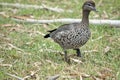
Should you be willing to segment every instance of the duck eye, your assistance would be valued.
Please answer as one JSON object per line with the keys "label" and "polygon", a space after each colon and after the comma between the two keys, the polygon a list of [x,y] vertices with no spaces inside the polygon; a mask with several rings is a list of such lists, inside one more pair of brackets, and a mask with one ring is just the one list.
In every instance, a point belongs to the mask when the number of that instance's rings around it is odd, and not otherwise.
{"label": "duck eye", "polygon": [[89,3],[86,5],[91,6],[93,6]]}

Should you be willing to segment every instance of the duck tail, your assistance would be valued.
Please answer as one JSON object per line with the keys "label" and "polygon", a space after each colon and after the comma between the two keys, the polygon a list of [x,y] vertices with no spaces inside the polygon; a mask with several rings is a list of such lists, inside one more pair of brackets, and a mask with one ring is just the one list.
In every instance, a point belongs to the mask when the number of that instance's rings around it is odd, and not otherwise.
{"label": "duck tail", "polygon": [[48,34],[47,34],[43,37],[45,38],[49,38],[50,36],[50,33],[55,32],[54,31],[58,29],[54,29],[47,32],[51,32]]}
{"label": "duck tail", "polygon": [[45,38],[49,38],[50,36],[50,34],[47,34],[43,37]]}

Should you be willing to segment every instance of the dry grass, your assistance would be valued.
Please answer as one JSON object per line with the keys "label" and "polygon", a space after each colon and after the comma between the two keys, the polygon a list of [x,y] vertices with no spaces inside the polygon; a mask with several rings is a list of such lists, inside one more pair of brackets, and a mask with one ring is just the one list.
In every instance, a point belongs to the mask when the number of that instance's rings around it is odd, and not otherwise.
{"label": "dry grass", "polygon": [[[101,26],[94,25],[90,25],[90,26],[92,33],[91,39],[88,41],[86,45],[81,48],[82,54],[82,58],[78,58],[74,56],[75,52],[71,50],[70,49],[69,53],[71,60],[71,64],[66,64],[63,60],[62,50],[59,45],[53,42],[53,40],[49,39],[44,39],[43,36],[46,32],[48,30],[53,29],[57,27],[63,23],[43,24],[37,24],[17,23],[15,22],[10,19],[9,16],[25,15],[40,19],[64,18],[77,18],[81,17],[80,13],[81,7],[81,2],[84,0],[72,0],[68,1],[64,0],[57,2],[59,0],[54,0],[50,1],[50,0],[43,1],[39,0],[39,1],[30,0],[22,1],[24,0],[19,0],[19,3],[34,4],[42,4],[42,3],[50,6],[55,7],[57,6],[66,10],[72,9],[73,13],[66,12],[64,13],[58,13],[50,11],[45,10],[23,9],[14,8],[10,7],[6,7],[0,6],[0,60],[0,76],[1,80],[16,80],[16,78],[28,80],[44,80],[48,78],[49,79],[54,77],[58,77],[58,80],[119,80],[120,78],[120,67],[119,69],[120,63],[120,29],[118,28],[110,28],[109,25],[99,25]],[[101,0],[100,1],[96,0],[97,1],[95,2],[100,4],[96,7],[98,8],[100,12],[96,13],[92,12],[90,18],[105,19],[120,19],[119,0],[111,0],[111,2],[108,0],[105,1]],[[7,3],[8,2],[14,3],[18,1],[14,0],[6,0]],[[0,2],[6,2],[3,0],[1,0]]]}

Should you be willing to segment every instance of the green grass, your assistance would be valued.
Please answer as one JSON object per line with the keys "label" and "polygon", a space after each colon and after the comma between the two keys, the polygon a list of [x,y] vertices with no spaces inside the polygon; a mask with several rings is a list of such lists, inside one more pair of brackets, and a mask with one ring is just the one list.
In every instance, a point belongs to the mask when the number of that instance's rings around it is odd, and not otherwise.
{"label": "green grass", "polygon": [[[84,78],[84,80],[93,80],[93,76],[94,77],[100,76],[101,77],[105,76],[106,80],[119,80],[120,78],[120,29],[118,28],[112,28],[108,25],[90,25],[91,30],[92,34],[91,38],[87,43],[87,44],[82,47],[81,46],[82,58],[77,58],[73,56],[70,56],[83,62],[81,63],[76,63],[72,60],[70,65],[66,63],[62,60],[64,58],[58,53],[52,51],[58,51],[63,52],[59,45],[55,43],[52,39],[44,39],[42,34],[40,33],[46,34],[48,30],[56,28],[64,23],[41,24],[37,24],[19,23],[13,21],[9,18],[4,17],[0,14],[0,79],[3,80],[15,80],[17,79],[6,74],[7,73],[21,77],[24,77],[31,74],[32,70],[34,72],[38,70],[39,70],[36,74],[28,79],[29,80],[45,80],[48,76],[52,76],[58,74],[61,76],[57,79],[60,80],[71,80],[71,78],[73,78],[72,80],[80,80],[80,76],[82,72],[83,73],[90,75],[92,77]],[[5,12],[6,15],[10,16],[27,15],[31,15],[38,19],[43,19],[64,18],[81,18],[81,5],[83,2],[83,0],[68,0],[70,1],[62,0],[63,1],[55,0],[48,0],[44,1],[38,0],[40,1],[28,0],[19,0],[19,3],[41,5],[42,3],[52,7],[56,7],[57,6],[66,10],[70,10],[70,9],[74,12],[72,13],[67,12],[63,13],[58,13],[50,11],[45,10],[23,9],[17,9],[16,7],[17,12],[13,13],[14,8],[10,7],[6,7],[0,6],[0,12]],[[100,6],[96,6],[100,13],[96,13],[92,12],[90,16],[91,19],[120,19],[120,4],[119,6],[120,1],[118,0],[106,0],[102,2]],[[14,0],[1,0],[0,2],[4,2],[15,3],[18,1]],[[70,49],[69,54],[70,55],[76,54],[75,53],[75,51],[71,50]],[[86,51],[90,51],[92,50],[96,50],[96,52],[83,52]],[[4,26],[4,24],[11,24],[11,26]],[[97,73],[102,71],[102,76],[98,75],[100,74]],[[96,4],[98,4],[100,0],[96,0]],[[107,52],[104,51],[108,48],[107,47],[109,48]],[[4,64],[10,64],[8,65],[4,66],[6,65]],[[97,38],[102,37],[99,39]]]}

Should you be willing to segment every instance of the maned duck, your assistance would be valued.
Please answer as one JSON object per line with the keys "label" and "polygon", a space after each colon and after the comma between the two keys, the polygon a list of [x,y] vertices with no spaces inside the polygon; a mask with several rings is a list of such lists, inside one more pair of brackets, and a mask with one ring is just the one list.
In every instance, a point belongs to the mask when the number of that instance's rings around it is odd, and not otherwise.
{"label": "maned duck", "polygon": [[46,38],[50,37],[51,38],[63,48],[64,52],[64,57],[65,61],[68,61],[67,54],[67,49],[72,49],[76,50],[77,56],[80,57],[81,57],[81,53],[79,48],[85,44],[89,39],[91,35],[91,33],[89,27],[89,15],[90,11],[97,11],[95,7],[95,3],[93,1],[89,0],[90,1],[87,1],[83,4],[82,9],[83,13],[81,14],[83,15],[82,20],[80,23],[74,23],[61,25],[59,28],[53,30],[47,31],[50,32],[43,37]]}

